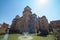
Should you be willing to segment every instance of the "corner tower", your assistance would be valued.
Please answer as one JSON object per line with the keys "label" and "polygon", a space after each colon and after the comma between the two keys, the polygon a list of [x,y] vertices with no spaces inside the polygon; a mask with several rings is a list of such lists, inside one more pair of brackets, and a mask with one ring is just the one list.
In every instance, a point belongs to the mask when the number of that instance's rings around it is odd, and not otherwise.
{"label": "corner tower", "polygon": [[27,5],[24,9],[23,14],[23,22],[24,28],[24,32],[28,32],[28,28],[30,17],[32,15],[31,8],[28,6]]}

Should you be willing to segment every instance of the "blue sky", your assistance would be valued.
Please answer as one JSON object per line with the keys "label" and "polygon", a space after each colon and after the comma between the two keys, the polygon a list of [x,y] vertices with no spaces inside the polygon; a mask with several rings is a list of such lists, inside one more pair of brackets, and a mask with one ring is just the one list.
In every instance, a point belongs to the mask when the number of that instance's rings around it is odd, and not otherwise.
{"label": "blue sky", "polygon": [[[24,10],[24,8],[28,5],[32,9],[32,13],[36,13],[37,16],[41,17],[45,15],[46,16],[49,22],[53,20],[60,20],[60,0],[48,0],[47,2],[46,0],[40,1],[40,0],[0,0],[0,23],[2,23],[5,22],[9,24],[11,24],[12,23],[13,18],[15,18],[16,15],[19,15],[20,17],[23,15],[23,10]],[[43,2],[43,1],[45,1]]]}

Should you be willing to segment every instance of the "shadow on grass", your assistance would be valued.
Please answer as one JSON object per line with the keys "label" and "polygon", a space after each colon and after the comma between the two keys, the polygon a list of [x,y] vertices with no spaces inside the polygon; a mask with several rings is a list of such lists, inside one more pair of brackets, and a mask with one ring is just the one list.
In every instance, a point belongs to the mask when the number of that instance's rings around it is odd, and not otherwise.
{"label": "shadow on grass", "polygon": [[47,37],[49,35],[42,35],[38,34],[37,36],[43,37]]}

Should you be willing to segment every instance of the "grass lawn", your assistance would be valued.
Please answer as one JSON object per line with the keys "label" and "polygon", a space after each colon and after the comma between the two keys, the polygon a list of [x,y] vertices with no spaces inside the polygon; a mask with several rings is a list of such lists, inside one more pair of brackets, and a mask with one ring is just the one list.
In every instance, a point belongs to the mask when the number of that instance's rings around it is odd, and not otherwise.
{"label": "grass lawn", "polygon": [[0,35],[0,40],[4,38],[2,37],[5,35]]}
{"label": "grass lawn", "polygon": [[[54,40],[54,36],[53,35],[49,35],[46,37],[37,36],[34,34],[28,34],[33,37],[33,40]],[[9,34],[8,39],[9,40],[18,40],[18,36],[19,37],[24,35],[18,34]],[[1,37],[0,35],[0,39],[4,36],[2,35]]]}

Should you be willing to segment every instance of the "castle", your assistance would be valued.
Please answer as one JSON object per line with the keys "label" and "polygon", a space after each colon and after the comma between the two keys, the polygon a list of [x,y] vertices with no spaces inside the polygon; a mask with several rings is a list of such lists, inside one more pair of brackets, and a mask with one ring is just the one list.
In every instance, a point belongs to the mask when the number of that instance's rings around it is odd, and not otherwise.
{"label": "castle", "polygon": [[31,9],[29,6],[27,6],[24,8],[23,15],[21,18],[18,14],[13,20],[12,23],[10,30],[10,33],[14,33],[15,32],[20,33],[25,32],[34,33],[38,30],[36,29],[43,29],[48,30],[49,26],[48,21],[45,16],[40,17],[42,18],[38,17],[37,16],[36,14],[32,14]]}

